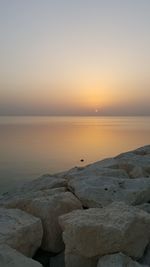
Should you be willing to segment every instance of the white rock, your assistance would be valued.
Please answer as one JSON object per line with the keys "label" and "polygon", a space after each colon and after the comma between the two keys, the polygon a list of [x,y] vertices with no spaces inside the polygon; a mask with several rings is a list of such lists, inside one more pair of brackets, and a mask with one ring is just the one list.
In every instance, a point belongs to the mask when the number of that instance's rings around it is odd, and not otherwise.
{"label": "white rock", "polygon": [[[75,168],[68,172],[67,177],[68,180],[76,178],[81,177],[85,178],[91,176],[95,176],[100,178],[107,177],[121,178],[125,178],[129,179],[129,177],[125,170],[114,168],[114,165],[113,168],[106,168],[102,166],[104,166],[104,162],[102,165],[101,162],[97,162],[92,164],[91,164],[83,168]],[[109,161],[110,161],[110,159],[106,159]],[[111,161],[112,163],[112,158]],[[114,160],[113,161],[114,163]]]}
{"label": "white rock", "polygon": [[118,167],[125,170],[129,175],[131,178],[150,177],[150,145],[148,146],[142,147],[135,150],[129,152],[123,153],[114,158],[118,163]]}
{"label": "white rock", "polygon": [[66,186],[66,179],[53,176],[54,175],[44,175],[36,179],[29,182],[28,182],[19,188],[19,191],[25,192],[32,191],[37,191],[41,190],[57,188],[64,187]]}
{"label": "white rock", "polygon": [[22,253],[27,256],[32,257],[37,249],[40,247],[42,239],[43,232],[42,227],[41,220],[30,215],[18,209],[5,209],[1,208],[0,211],[0,244],[6,244]]}
{"label": "white rock", "polygon": [[29,191],[25,192],[20,190],[19,192],[15,192],[6,194],[0,199],[0,207],[11,208],[17,208],[26,211],[30,202],[34,199],[36,198],[43,197],[51,196],[57,194],[64,192],[66,192],[66,188],[65,187],[61,187],[59,188],[47,189],[36,191]]}
{"label": "white rock", "polygon": [[8,246],[4,245],[0,245],[0,267],[41,267],[43,266],[39,263],[25,256],[14,249],[13,249]]}
{"label": "white rock", "polygon": [[80,209],[82,208],[82,204],[81,203],[73,194],[69,192],[64,192],[66,193],[61,193],[45,197],[43,197],[37,198],[32,200],[26,208],[26,211],[41,219],[43,225],[44,235],[43,233],[42,247],[44,250],[53,252],[57,253],[63,250],[64,246],[64,244],[62,240],[62,231],[60,226],[58,222],[58,217],[63,214],[65,214],[72,211],[76,209]]}
{"label": "white rock", "polygon": [[56,175],[57,176],[50,175],[46,174],[48,175],[44,175],[34,180],[28,182],[23,185],[16,187],[16,189],[10,192],[7,192],[1,195],[0,196],[0,202],[4,200],[4,199],[8,199],[10,198],[28,194],[29,195],[33,194],[37,194],[37,192],[42,194],[42,193],[46,194],[46,191],[57,188],[66,187],[67,184],[66,179]]}
{"label": "white rock", "polygon": [[65,244],[67,253],[71,253],[90,258],[97,256],[101,256],[118,252],[122,252],[132,257],[136,258],[140,258],[143,254],[146,247],[149,242],[150,238],[150,215],[142,210],[129,206],[128,206],[123,203],[114,203],[102,209],[95,208],[82,211],[78,210],[65,215],[59,218],[62,229],[64,230],[63,237]]}
{"label": "white rock", "polygon": [[98,263],[97,267],[141,267],[144,266],[139,263],[135,261],[134,261],[129,257],[121,253],[116,253],[118,254],[108,255],[104,256],[100,258]]}
{"label": "white rock", "polygon": [[80,200],[85,207],[102,207],[107,205],[114,201],[123,201],[128,204],[136,205],[144,203],[150,201],[150,179],[145,178],[131,179],[125,179],[109,177],[101,177],[94,175],[87,175],[86,177],[74,176],[69,180],[68,185],[70,189]]}
{"label": "white rock", "polygon": [[146,145],[146,146],[141,147],[131,151],[123,153],[118,156],[121,156],[127,154],[132,153],[136,155],[145,156],[150,156],[150,145]]}
{"label": "white rock", "polygon": [[[71,170],[66,174],[71,175],[73,175],[72,174],[77,176],[78,174],[83,175],[91,175],[92,173],[101,176],[102,169],[106,169],[107,173],[102,175],[109,176],[110,176],[118,178],[133,178],[150,177],[150,152],[149,154],[150,149],[150,145],[135,150],[123,153],[113,158],[108,158],[89,165],[85,167],[79,168],[75,168]],[[112,169],[112,173],[111,175],[111,171]]]}
{"label": "white rock", "polygon": [[92,258],[84,257],[78,254],[72,253],[74,252],[70,253],[66,251],[65,252],[65,267],[96,267],[97,265],[97,263],[98,259],[94,257],[95,258]]}

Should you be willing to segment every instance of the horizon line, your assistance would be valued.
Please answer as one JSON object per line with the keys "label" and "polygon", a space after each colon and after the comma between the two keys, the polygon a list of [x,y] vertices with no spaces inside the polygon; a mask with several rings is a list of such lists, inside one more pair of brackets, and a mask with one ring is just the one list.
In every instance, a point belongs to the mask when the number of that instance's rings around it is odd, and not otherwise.
{"label": "horizon line", "polygon": [[92,114],[86,114],[88,115],[84,114],[83,115],[81,114],[0,114],[0,117],[146,117],[150,116],[150,114],[122,114],[118,115],[112,114],[102,115],[94,114],[90,115]]}

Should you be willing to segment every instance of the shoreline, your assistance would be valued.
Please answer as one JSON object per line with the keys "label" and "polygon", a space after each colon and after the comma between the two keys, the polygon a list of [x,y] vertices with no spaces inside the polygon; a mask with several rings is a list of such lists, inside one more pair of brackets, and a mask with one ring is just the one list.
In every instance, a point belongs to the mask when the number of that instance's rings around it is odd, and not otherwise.
{"label": "shoreline", "polygon": [[[107,158],[97,162],[81,167],[76,167],[67,171],[54,174],[47,174],[32,181],[26,183],[14,191],[3,194],[0,198],[0,266],[10,266],[57,267],[95,267],[120,266],[126,266],[124,262],[128,262],[132,267],[150,266],[150,167],[150,145],[148,145],[137,149],[120,154],[112,158]],[[10,265],[6,265],[9,255]],[[115,265],[110,265],[113,261]]]}

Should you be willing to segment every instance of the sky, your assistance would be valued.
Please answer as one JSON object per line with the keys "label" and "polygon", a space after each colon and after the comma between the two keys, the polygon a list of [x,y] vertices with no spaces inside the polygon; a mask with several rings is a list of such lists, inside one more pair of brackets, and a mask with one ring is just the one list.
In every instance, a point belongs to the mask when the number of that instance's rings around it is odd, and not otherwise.
{"label": "sky", "polygon": [[150,19],[150,0],[41,0],[0,0],[0,115],[115,115],[150,115]]}

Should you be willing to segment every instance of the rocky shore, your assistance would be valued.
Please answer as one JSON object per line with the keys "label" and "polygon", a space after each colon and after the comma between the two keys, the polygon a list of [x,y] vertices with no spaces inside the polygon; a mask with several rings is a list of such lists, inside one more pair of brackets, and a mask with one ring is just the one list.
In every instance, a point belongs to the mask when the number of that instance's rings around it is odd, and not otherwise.
{"label": "rocky shore", "polygon": [[96,267],[135,267],[150,266],[150,145],[128,152],[124,153],[112,158],[102,160],[84,167],[76,167],[66,172],[53,175],[45,175],[18,188],[13,192],[3,194],[0,198],[0,267]]}

